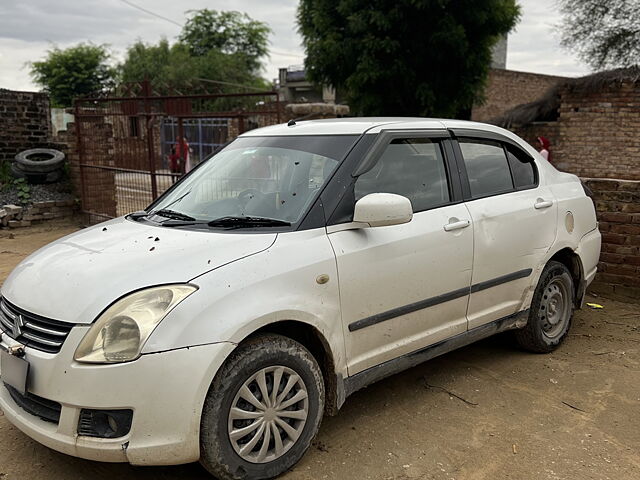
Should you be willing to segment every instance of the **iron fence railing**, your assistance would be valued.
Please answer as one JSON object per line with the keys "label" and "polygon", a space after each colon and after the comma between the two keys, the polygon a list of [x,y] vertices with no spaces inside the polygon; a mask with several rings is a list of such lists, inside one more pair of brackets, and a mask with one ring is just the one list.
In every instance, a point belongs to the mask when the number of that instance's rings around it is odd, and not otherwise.
{"label": "iron fence railing", "polygon": [[[144,208],[170,187],[187,169],[186,155],[190,155],[190,165],[194,166],[229,141],[248,129],[279,123],[281,112],[277,92],[207,93],[183,95],[157,95],[148,81],[121,89],[125,95],[77,99],[75,103],[75,121],[78,162],[81,186],[82,212],[98,218],[111,218]],[[170,171],[170,156],[178,154],[179,171]],[[188,144],[188,148],[179,148],[181,138]]]}

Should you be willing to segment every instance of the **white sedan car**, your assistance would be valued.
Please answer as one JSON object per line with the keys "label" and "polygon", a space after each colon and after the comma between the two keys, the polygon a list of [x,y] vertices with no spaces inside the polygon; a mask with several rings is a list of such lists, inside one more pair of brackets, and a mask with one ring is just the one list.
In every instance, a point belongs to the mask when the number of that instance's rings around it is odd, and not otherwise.
{"label": "white sedan car", "polygon": [[0,309],[0,405],[7,419],[30,437],[58,451],[87,459],[143,465],[167,465],[198,461],[220,479],[258,479],[274,477],[290,468],[303,456],[317,432],[324,413],[335,415],[351,393],[376,381],[441,354],[502,331],[513,330],[518,345],[533,352],[551,352],[566,338],[574,308],[580,308],[586,288],[595,276],[601,241],[593,205],[577,176],[559,172],[525,142],[506,130],[483,124],[450,120],[380,118],[296,122],[247,132],[190,173],[147,209],[74,233],[37,251],[16,267],[2,287]]}

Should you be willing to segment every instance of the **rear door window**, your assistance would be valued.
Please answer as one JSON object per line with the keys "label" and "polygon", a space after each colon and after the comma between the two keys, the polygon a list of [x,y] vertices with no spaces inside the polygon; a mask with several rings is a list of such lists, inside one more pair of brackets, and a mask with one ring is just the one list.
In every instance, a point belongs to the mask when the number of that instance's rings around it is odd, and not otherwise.
{"label": "rear door window", "polygon": [[501,143],[493,140],[475,139],[460,138],[459,143],[469,180],[471,195],[474,199],[512,191],[514,187],[506,154]]}
{"label": "rear door window", "polygon": [[508,158],[512,173],[513,179],[516,189],[520,190],[535,187],[537,184],[537,172],[535,168],[535,164],[532,158],[520,150],[509,145],[506,148]]}

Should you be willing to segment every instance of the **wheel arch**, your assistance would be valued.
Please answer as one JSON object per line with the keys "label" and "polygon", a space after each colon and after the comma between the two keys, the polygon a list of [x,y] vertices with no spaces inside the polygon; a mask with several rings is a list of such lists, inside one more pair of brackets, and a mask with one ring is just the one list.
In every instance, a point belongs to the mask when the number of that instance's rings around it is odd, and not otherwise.
{"label": "wheel arch", "polygon": [[584,269],[581,258],[574,250],[569,247],[564,247],[556,252],[548,259],[547,263],[551,261],[556,261],[566,266],[572,277],[574,284],[574,303],[577,308],[580,308],[586,290]]}
{"label": "wheel arch", "polygon": [[315,327],[307,323],[295,320],[282,320],[262,326],[247,336],[240,344],[252,338],[266,333],[277,334],[289,338],[303,345],[314,357],[320,366],[323,376],[325,387],[325,413],[332,416],[336,415],[344,400],[344,386],[342,376],[337,373],[333,354],[329,343],[322,333]]}

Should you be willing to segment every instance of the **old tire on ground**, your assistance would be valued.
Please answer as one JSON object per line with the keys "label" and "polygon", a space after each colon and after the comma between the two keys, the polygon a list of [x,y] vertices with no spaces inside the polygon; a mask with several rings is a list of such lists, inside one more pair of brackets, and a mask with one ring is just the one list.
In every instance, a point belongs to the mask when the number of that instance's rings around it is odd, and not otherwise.
{"label": "old tire on ground", "polygon": [[575,290],[572,277],[566,266],[556,261],[551,261],[544,268],[534,294],[531,305],[528,322],[525,328],[515,331],[515,338],[521,347],[534,353],[547,353],[553,351],[562,343],[570,328],[573,312]]}
{"label": "old tire on ground", "polygon": [[65,157],[64,153],[60,152],[59,150],[43,148],[37,148],[35,149],[29,149],[21,152],[16,155],[15,158],[16,163],[20,165],[20,169],[27,173],[48,173],[53,171],[62,167]]}
{"label": "old tire on ground", "polygon": [[36,173],[26,172],[20,168],[22,165],[13,162],[10,167],[11,173],[14,178],[24,178],[28,183],[33,184],[55,183],[60,181],[63,177],[63,170],[59,169],[46,173]]}
{"label": "old tire on ground", "polygon": [[250,480],[272,478],[284,472],[296,464],[309,447],[319,428],[324,408],[324,384],[321,370],[316,360],[307,349],[300,344],[284,336],[268,334],[254,338],[239,346],[231,355],[214,379],[206,398],[201,423],[201,464],[219,480],[241,479]]}

